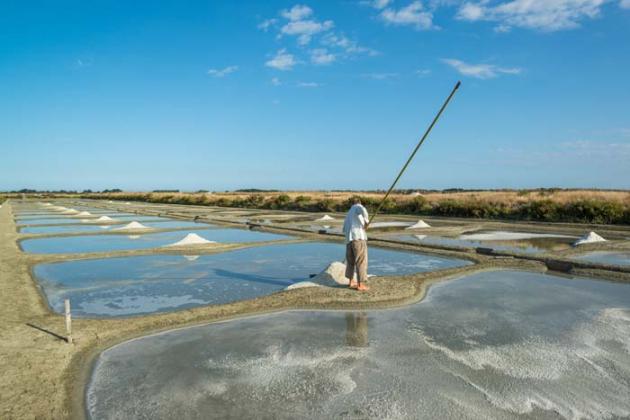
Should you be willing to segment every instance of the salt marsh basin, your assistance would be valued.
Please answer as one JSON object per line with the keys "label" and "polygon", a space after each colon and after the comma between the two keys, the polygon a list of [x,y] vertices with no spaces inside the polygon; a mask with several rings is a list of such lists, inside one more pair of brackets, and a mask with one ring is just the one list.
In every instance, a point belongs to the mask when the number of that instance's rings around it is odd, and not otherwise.
{"label": "salt marsh basin", "polygon": [[[227,303],[232,301],[249,299],[282,290],[296,282],[308,280],[309,276],[323,270],[330,261],[343,259],[344,249],[342,245],[330,243],[304,243],[299,244],[263,246],[211,255],[157,255],[75,261],[37,265],[33,271],[54,311],[63,312],[63,299],[69,298],[73,302],[74,312],[77,316],[125,316],[183,309],[201,305]],[[469,261],[371,247],[370,252],[370,273],[377,275],[401,275],[469,265]]]}
{"label": "salt marsh basin", "polygon": [[224,243],[269,241],[274,240],[289,239],[289,236],[263,232],[252,231],[244,229],[235,229],[225,228],[194,231],[183,231],[139,234],[134,232],[117,235],[90,235],[70,237],[52,237],[23,240],[20,244],[24,252],[49,254],[91,252],[98,252],[143,249],[165,246],[176,242],[184,238],[186,234],[192,232],[209,240]]}
{"label": "salt marsh basin", "polygon": [[101,353],[85,396],[91,418],[123,418],[127,417],[168,418],[174,413],[186,418],[238,418],[254,416],[264,418],[584,418],[618,418],[630,415],[630,285],[515,271],[482,272],[432,287],[425,301],[402,309],[361,312],[286,312],[173,331],[125,342]]}

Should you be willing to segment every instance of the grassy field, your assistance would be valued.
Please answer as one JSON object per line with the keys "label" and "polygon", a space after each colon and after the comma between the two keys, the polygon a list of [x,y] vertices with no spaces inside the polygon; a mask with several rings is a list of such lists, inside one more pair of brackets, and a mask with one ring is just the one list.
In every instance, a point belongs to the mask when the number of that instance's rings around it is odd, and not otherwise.
{"label": "grassy field", "polygon": [[[496,219],[609,224],[630,224],[630,191],[570,190],[547,190],[428,192],[423,194],[415,193],[408,194],[397,193],[390,196],[382,209],[382,213]],[[308,211],[346,211],[349,207],[351,198],[358,195],[369,210],[374,210],[384,195],[382,192],[322,192],[304,191],[302,192],[266,192],[186,193],[115,193],[83,194],[81,197],[114,200],[203,205],[250,208]]]}

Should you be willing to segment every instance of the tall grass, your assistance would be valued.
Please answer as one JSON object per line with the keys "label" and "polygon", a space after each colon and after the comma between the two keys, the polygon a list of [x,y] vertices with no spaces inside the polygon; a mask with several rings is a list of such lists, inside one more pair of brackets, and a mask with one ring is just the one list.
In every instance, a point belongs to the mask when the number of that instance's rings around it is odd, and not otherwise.
{"label": "tall grass", "polygon": [[[390,196],[381,211],[386,214],[406,214],[415,215],[494,219],[610,224],[630,224],[630,192],[613,191],[578,190],[572,191],[535,190],[531,191],[489,191],[473,192],[429,193],[421,195],[398,194]],[[345,211],[350,207],[352,197],[358,194],[369,210],[373,211],[383,197],[382,193],[323,192],[253,193],[124,193],[82,194],[86,198],[212,206],[218,206],[260,209],[273,209],[297,211],[322,211],[326,212]]]}

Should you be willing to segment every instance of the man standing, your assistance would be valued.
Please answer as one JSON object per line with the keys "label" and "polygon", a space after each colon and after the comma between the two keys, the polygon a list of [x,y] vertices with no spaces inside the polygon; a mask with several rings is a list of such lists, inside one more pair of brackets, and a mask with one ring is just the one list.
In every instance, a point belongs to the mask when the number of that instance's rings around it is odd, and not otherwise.
{"label": "man standing", "polygon": [[[346,268],[345,275],[350,281],[349,287],[361,291],[365,291],[370,290],[365,283],[367,279],[368,253],[367,255],[367,236],[366,231],[369,220],[367,209],[361,203],[358,197],[353,199],[353,204],[348,212],[344,222],[343,229],[346,241]],[[353,281],[355,270],[357,274],[358,281]]]}

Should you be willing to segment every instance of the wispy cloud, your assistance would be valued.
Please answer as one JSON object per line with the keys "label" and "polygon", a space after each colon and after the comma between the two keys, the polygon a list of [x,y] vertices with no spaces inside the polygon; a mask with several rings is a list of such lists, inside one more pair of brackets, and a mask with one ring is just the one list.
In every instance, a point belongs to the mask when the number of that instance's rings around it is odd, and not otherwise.
{"label": "wispy cloud", "polygon": [[397,78],[400,75],[397,73],[366,73],[362,74],[362,77],[375,80],[385,80]]}
{"label": "wispy cloud", "polygon": [[429,69],[419,69],[415,71],[415,74],[419,77],[425,77],[431,74],[431,70]]}
{"label": "wispy cloud", "polygon": [[[493,21],[498,23],[497,29],[500,33],[507,31],[512,27],[518,27],[546,31],[555,31],[575,28],[579,26],[580,22],[585,19],[592,19],[600,16],[601,8],[608,0],[546,0],[542,1],[526,0],[495,1],[490,0],[479,0],[474,2],[468,1],[461,5],[456,16],[459,20],[476,21]],[[621,0],[621,8],[626,3],[630,8],[630,0]]]}
{"label": "wispy cloud", "polygon": [[[300,48],[292,54],[286,53],[286,49],[281,50],[285,53],[278,55],[265,64],[270,67],[285,70],[291,69],[297,63],[303,64],[309,62],[314,65],[328,65],[341,60],[357,57],[362,55],[369,56],[379,55],[378,51],[361,45],[355,40],[348,37],[341,31],[335,30],[335,23],[331,20],[318,20],[313,9],[305,4],[297,4],[290,8],[279,11],[278,18],[268,19],[259,24],[258,28],[266,32],[272,29],[277,32],[277,40],[288,39],[295,39]],[[385,5],[390,2],[380,2]]]}
{"label": "wispy cloud", "polygon": [[280,34],[292,36],[296,36],[299,44],[304,45],[309,43],[314,35],[330,30],[334,27],[334,23],[331,19],[321,22],[312,18],[313,10],[309,7],[305,5],[294,5],[291,9],[281,11],[280,15],[289,21],[280,28]]}
{"label": "wispy cloud", "polygon": [[277,19],[273,18],[271,18],[265,20],[258,25],[257,24],[257,28],[266,32],[267,31],[277,23]]}
{"label": "wispy cloud", "polygon": [[265,63],[266,66],[277,69],[277,70],[286,71],[290,70],[298,63],[294,56],[286,51],[286,49],[280,49],[276,54],[276,55]]}
{"label": "wispy cloud", "polygon": [[620,0],[619,6],[624,9],[630,9],[630,0]]}
{"label": "wispy cloud", "polygon": [[432,12],[425,9],[421,1],[416,0],[404,7],[397,9],[387,7],[382,10],[379,16],[386,24],[402,26],[411,26],[419,30],[426,30],[434,28],[433,21],[433,16]]}
{"label": "wispy cloud", "polygon": [[236,72],[239,68],[239,67],[235,65],[231,65],[226,67],[222,69],[209,69],[207,73],[209,75],[217,78],[221,78],[229,74]]}
{"label": "wispy cloud", "polygon": [[326,65],[330,64],[334,62],[336,58],[334,54],[329,53],[327,49],[323,48],[318,48],[311,51],[311,63],[318,65]]}
{"label": "wispy cloud", "polygon": [[297,85],[298,87],[307,88],[315,88],[323,86],[319,83],[313,82],[298,82]]}
{"label": "wispy cloud", "polygon": [[280,14],[287,19],[291,21],[298,21],[307,18],[313,14],[313,10],[309,7],[305,5],[301,5],[297,4],[299,5],[294,5],[291,9],[287,10],[282,10]]}
{"label": "wispy cloud", "polygon": [[520,68],[509,68],[501,67],[491,64],[474,64],[466,63],[460,60],[451,58],[442,59],[442,61],[453,68],[462,75],[482,79],[487,79],[494,78],[502,74],[520,74],[523,70]]}
{"label": "wispy cloud", "polygon": [[271,84],[274,86],[280,86],[282,83],[278,77],[273,77],[271,80]]}

